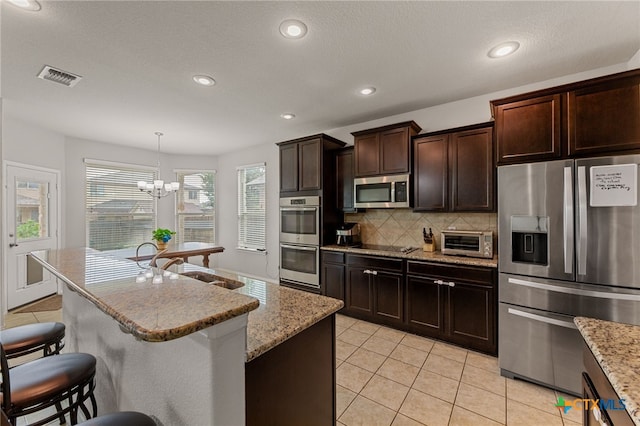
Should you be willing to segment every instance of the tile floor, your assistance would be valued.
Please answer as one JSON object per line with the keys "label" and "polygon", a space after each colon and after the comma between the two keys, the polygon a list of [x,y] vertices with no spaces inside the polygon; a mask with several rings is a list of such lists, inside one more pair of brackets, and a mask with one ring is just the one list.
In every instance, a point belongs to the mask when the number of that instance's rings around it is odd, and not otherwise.
{"label": "tile floor", "polygon": [[[337,425],[354,426],[358,425],[369,426],[481,426],[485,425],[532,426],[577,426],[581,424],[581,412],[572,409],[565,416],[554,406],[560,393],[521,381],[503,378],[499,374],[497,358],[466,350],[441,342],[417,336],[337,314],[336,324],[337,408]],[[5,328],[36,322],[62,321],[62,312],[54,311],[16,314],[10,313],[5,317]],[[25,425],[29,419],[20,418],[17,425]],[[51,425],[59,424],[55,420]]]}

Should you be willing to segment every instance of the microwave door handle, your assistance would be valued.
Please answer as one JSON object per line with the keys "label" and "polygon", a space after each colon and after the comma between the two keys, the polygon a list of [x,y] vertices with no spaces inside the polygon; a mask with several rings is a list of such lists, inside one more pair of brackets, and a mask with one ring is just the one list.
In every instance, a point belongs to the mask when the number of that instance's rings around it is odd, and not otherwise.
{"label": "microwave door handle", "polygon": [[587,250],[588,244],[587,238],[588,236],[587,215],[586,174],[586,170],[584,166],[580,166],[578,169],[578,212],[579,216],[578,233],[578,275],[586,275]]}
{"label": "microwave door handle", "polygon": [[563,243],[564,265],[564,272],[570,275],[573,271],[573,262],[574,254],[573,250],[574,244],[574,231],[573,192],[573,184],[572,167],[565,167],[564,172],[563,210],[563,220],[564,234]]}
{"label": "microwave door handle", "polygon": [[391,201],[393,204],[396,200],[395,201],[396,195],[395,186],[395,182],[392,182],[390,183],[391,187]]}

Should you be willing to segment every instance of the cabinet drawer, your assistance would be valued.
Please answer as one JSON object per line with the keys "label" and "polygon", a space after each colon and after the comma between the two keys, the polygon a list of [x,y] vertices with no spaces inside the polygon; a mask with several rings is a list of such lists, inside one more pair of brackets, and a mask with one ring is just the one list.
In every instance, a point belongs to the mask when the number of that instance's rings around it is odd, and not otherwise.
{"label": "cabinet drawer", "polygon": [[379,269],[384,269],[392,271],[396,271],[401,272],[403,268],[402,269],[403,259],[394,259],[390,258],[378,257],[355,255],[347,255],[347,264],[350,266],[359,266],[368,268]]}
{"label": "cabinet drawer", "polygon": [[414,261],[407,261],[407,274],[425,275],[450,279],[458,279],[466,281],[494,285],[495,283],[494,277],[495,275],[495,270],[486,268],[455,265],[453,266]]}
{"label": "cabinet drawer", "polygon": [[338,252],[322,251],[322,262],[341,263],[342,265],[345,261],[345,254],[343,253]]}

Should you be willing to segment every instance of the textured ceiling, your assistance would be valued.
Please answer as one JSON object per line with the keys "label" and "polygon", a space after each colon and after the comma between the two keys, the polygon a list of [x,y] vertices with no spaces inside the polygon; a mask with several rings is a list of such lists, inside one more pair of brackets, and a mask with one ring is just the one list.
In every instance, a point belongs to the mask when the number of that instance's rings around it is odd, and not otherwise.
{"label": "textured ceiling", "polygon": [[[155,131],[164,131],[163,152],[218,154],[261,143],[279,141],[570,74],[626,62],[640,49],[640,2],[517,2],[338,2],[43,1],[40,13],[25,12],[3,2],[1,7],[2,91],[6,113],[70,136],[151,149],[155,149]],[[35,78],[45,63],[84,77],[73,89]],[[302,19],[310,30],[303,40],[284,39],[277,30],[281,21],[288,18]],[[522,47],[513,56],[491,61],[485,53],[496,43],[517,39]],[[213,76],[218,84],[208,88],[196,86],[190,76],[201,73]],[[356,90],[368,84],[379,88],[375,96],[364,98]],[[283,112],[293,112],[297,118],[288,122],[279,117]]]}

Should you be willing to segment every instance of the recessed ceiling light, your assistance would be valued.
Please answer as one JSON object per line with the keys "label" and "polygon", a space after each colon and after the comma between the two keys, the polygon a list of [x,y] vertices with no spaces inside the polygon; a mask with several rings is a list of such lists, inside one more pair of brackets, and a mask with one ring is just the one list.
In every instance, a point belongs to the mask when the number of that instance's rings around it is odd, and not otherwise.
{"label": "recessed ceiling light", "polygon": [[290,120],[294,118],[295,118],[295,114],[291,113],[284,113],[280,115],[280,117],[286,120]]}
{"label": "recessed ceiling light", "polygon": [[374,94],[376,92],[376,88],[374,87],[367,87],[360,90],[359,91],[360,94],[366,96]]}
{"label": "recessed ceiling light", "polygon": [[9,3],[22,9],[30,11],[37,11],[41,10],[41,6],[39,2],[35,0],[8,0]]}
{"label": "recessed ceiling light", "polygon": [[215,84],[215,80],[211,77],[206,75],[194,75],[193,78],[194,82],[201,85],[206,86],[212,86]]}
{"label": "recessed ceiling light", "polygon": [[515,52],[519,48],[520,44],[515,41],[511,41],[502,43],[494,47],[487,53],[490,58],[500,58],[511,54]]}
{"label": "recessed ceiling light", "polygon": [[282,35],[286,38],[295,39],[299,39],[305,36],[307,32],[307,26],[302,22],[298,20],[290,19],[291,20],[286,20],[281,23],[279,28]]}

